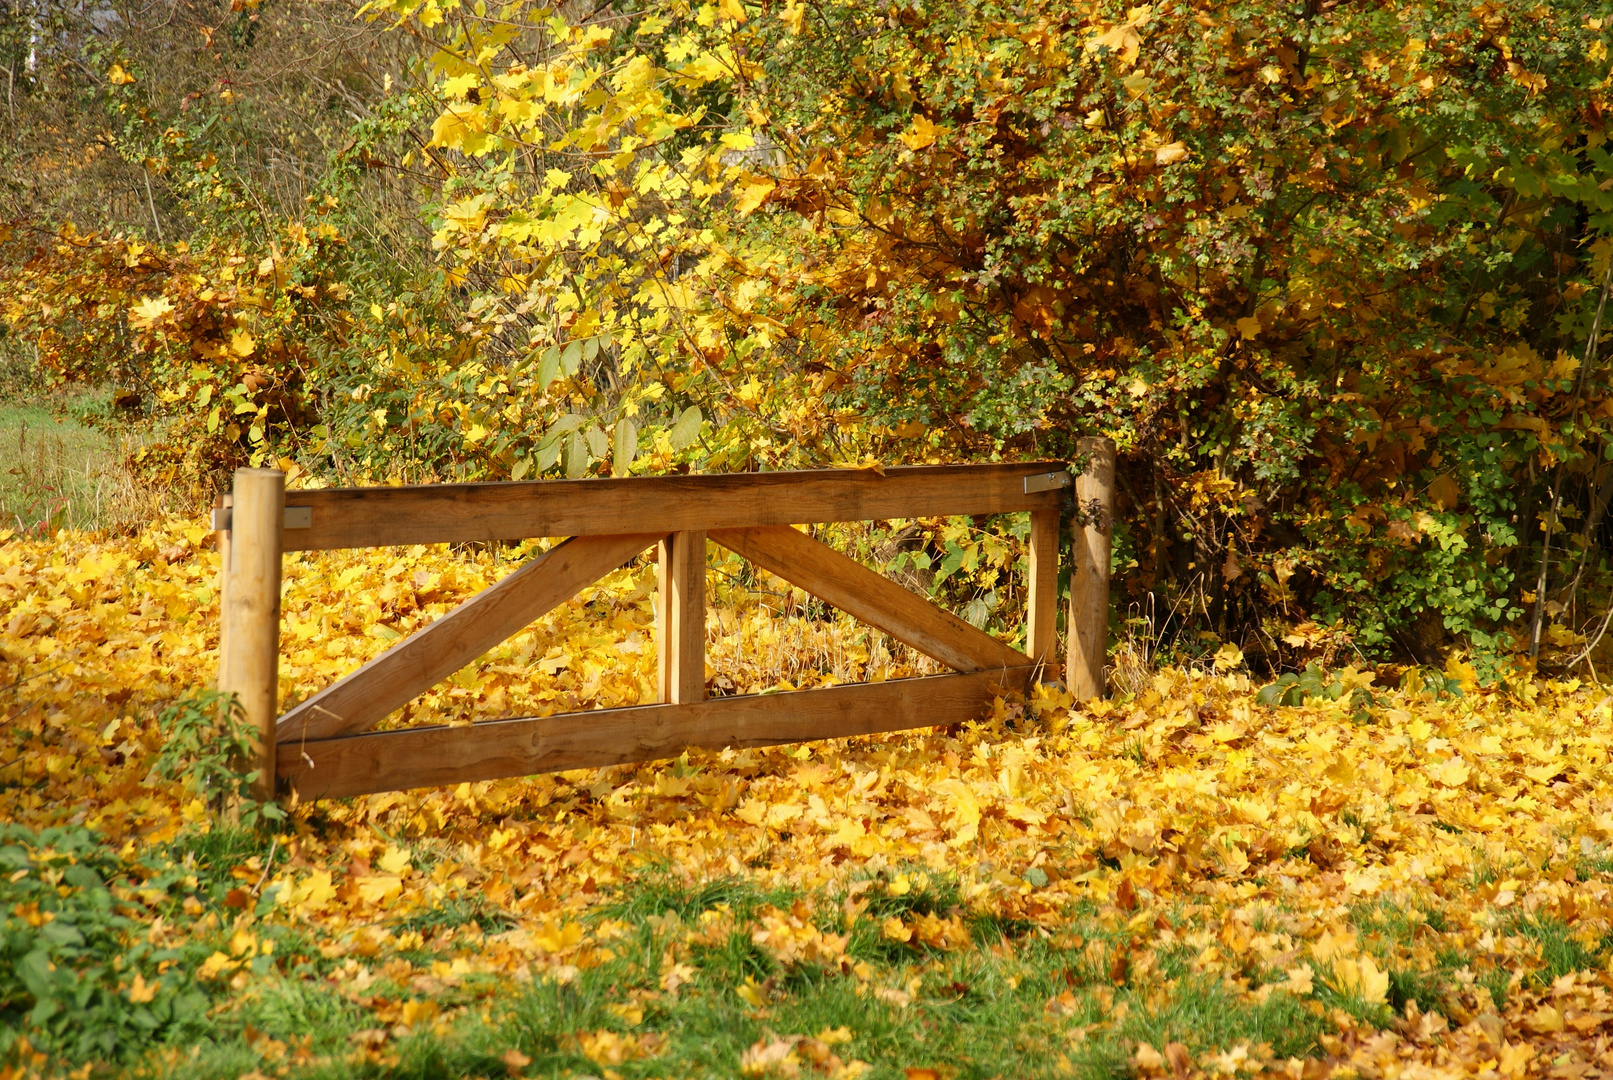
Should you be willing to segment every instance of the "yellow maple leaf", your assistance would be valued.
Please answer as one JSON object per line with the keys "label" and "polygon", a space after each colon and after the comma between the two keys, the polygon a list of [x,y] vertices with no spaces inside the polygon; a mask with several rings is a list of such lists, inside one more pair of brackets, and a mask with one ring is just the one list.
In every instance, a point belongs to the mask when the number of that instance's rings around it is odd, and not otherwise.
{"label": "yellow maple leaf", "polygon": [[1463,660],[1458,653],[1453,652],[1448,658],[1444,669],[1446,676],[1458,682],[1464,692],[1476,689],[1478,685],[1478,679],[1476,671],[1473,665]]}
{"label": "yellow maple leaf", "polygon": [[1504,1076],[1517,1078],[1525,1075],[1529,1064],[1534,1058],[1535,1051],[1527,1042],[1520,1042],[1515,1044],[1509,1043],[1503,1045],[1497,1064],[1498,1071]]}
{"label": "yellow maple leaf", "polygon": [[1152,5],[1147,5],[1130,9],[1125,22],[1112,26],[1089,37],[1083,49],[1089,54],[1105,49],[1118,56],[1121,66],[1126,67],[1135,61],[1139,55],[1141,40],[1140,29],[1148,23],[1152,16]]}
{"label": "yellow maple leaf", "polygon": [[236,962],[223,952],[215,951],[202,964],[197,970],[197,976],[204,980],[210,980],[218,978],[222,973],[232,970],[237,966]]}
{"label": "yellow maple leaf", "polygon": [[372,904],[381,904],[388,898],[402,892],[402,882],[399,877],[391,875],[374,875],[355,878],[354,883],[360,897],[366,902]]}
{"label": "yellow maple leaf", "polygon": [[1340,992],[1354,996],[1368,1004],[1380,1004],[1386,1001],[1389,982],[1388,974],[1380,970],[1370,956],[1362,956],[1355,959],[1340,959],[1335,961],[1333,967],[1333,983]]}
{"label": "yellow maple leaf", "polygon": [[172,301],[165,297],[159,296],[144,299],[129,309],[129,324],[131,329],[150,329],[175,309]]}
{"label": "yellow maple leaf", "polygon": [[147,983],[138,971],[129,989],[129,998],[131,1002],[137,1004],[148,1003],[154,1000],[159,983],[155,982]]}
{"label": "yellow maple leaf", "polygon": [[1314,972],[1310,965],[1302,963],[1290,968],[1285,971],[1285,980],[1281,985],[1282,989],[1286,990],[1298,996],[1307,996],[1314,991]]}
{"label": "yellow maple leaf", "polygon": [[1174,141],[1155,148],[1154,154],[1155,163],[1159,166],[1167,166],[1175,164],[1189,158],[1190,152],[1182,141]]}
{"label": "yellow maple leaf", "polygon": [[401,848],[389,845],[387,849],[376,862],[377,866],[387,874],[400,876],[404,875],[411,865],[411,856]]}
{"label": "yellow maple leaf", "polygon": [[106,77],[108,82],[114,85],[126,85],[134,83],[136,79],[119,64],[114,62],[109,69]]}
{"label": "yellow maple leaf", "polygon": [[911,150],[916,151],[926,148],[936,141],[941,130],[929,119],[921,114],[915,114],[910,128],[898,136],[899,140]]}
{"label": "yellow maple leaf", "polygon": [[955,833],[952,843],[956,845],[966,844],[974,839],[977,834],[981,815],[979,803],[972,789],[960,780],[952,778],[935,785],[936,792],[947,796],[953,817]]}
{"label": "yellow maple leaf", "polygon": [[802,0],[788,0],[780,14],[780,19],[792,35],[799,36],[802,32],[806,10]]}
{"label": "yellow maple leaf", "polygon": [[741,216],[748,216],[765,203],[776,187],[776,182],[763,178],[757,178],[744,183],[740,188],[739,194],[734,203],[735,208]]}
{"label": "yellow maple leaf", "polygon": [[1459,757],[1453,757],[1436,766],[1431,766],[1428,771],[1437,782],[1446,787],[1459,788],[1465,785],[1471,776],[1471,769],[1465,761]]}

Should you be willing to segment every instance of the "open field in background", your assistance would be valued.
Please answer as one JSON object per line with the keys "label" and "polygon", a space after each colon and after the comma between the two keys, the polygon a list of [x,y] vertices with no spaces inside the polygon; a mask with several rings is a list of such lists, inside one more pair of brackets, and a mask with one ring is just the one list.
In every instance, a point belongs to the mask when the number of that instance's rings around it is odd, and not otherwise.
{"label": "open field in background", "polygon": [[130,529],[144,523],[163,509],[160,496],[141,487],[124,465],[129,451],[140,444],[134,436],[110,434],[92,421],[110,409],[104,392],[82,391],[60,400],[36,397],[9,384],[0,402],[0,528],[44,536],[63,528],[79,530]]}
{"label": "open field in background", "polygon": [[[129,538],[8,539],[0,547],[0,870],[0,1041],[11,1076],[64,1073],[79,1061],[115,1061],[148,1075],[718,1077],[1288,1076],[1294,1079],[1599,1077],[1612,1068],[1613,796],[1607,763],[1613,716],[1603,692],[1573,682],[1484,691],[1454,676],[1270,709],[1242,672],[1166,671],[1113,701],[1079,708],[1054,693],[998,703],[977,726],[755,751],[689,754],[680,760],[298,806],[273,835],[214,825],[198,792],[152,779],[164,705],[213,677],[217,560],[201,522],[157,525]],[[446,721],[635,701],[650,685],[653,657],[647,569],[629,566],[582,595],[393,722]],[[288,558],[284,691],[305,694],[514,563],[485,552],[423,548]],[[907,672],[849,623],[767,617],[759,604],[785,589],[713,571],[712,665],[742,690]],[[802,661],[780,670],[781,635]]]}

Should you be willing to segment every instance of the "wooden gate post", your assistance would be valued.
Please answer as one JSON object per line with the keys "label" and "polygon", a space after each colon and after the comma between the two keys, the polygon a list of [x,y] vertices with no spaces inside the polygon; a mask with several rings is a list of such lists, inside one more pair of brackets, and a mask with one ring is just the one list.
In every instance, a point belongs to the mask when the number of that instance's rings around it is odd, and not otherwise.
{"label": "wooden gate post", "polygon": [[1077,701],[1103,696],[1106,692],[1105,669],[1109,608],[1109,582],[1114,500],[1115,444],[1110,438],[1078,438],[1077,449],[1087,463],[1075,483],[1076,514],[1072,527],[1073,561],[1069,596],[1067,686]]}
{"label": "wooden gate post", "polygon": [[658,553],[659,584],[657,614],[660,702],[671,704],[689,704],[705,701],[705,655],[706,633],[705,590],[706,566],[706,531],[679,531],[671,534],[661,541]]}
{"label": "wooden gate post", "polygon": [[253,763],[259,774],[251,794],[260,801],[271,801],[275,794],[275,728],[278,711],[278,665],[280,626],[280,597],[285,474],[277,469],[238,469],[234,476],[226,599],[221,640],[228,653],[221,657],[220,689],[235,694],[249,725],[258,733]]}

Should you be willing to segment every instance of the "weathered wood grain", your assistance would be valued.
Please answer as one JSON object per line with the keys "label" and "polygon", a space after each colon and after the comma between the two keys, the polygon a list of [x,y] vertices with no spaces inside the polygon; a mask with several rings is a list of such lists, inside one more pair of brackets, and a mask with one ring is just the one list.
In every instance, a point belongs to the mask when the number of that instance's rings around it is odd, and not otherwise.
{"label": "weathered wood grain", "polygon": [[1028,557],[1027,652],[1034,661],[1041,665],[1051,678],[1055,678],[1057,645],[1056,628],[1058,598],[1059,512],[1055,510],[1038,510],[1031,513]]}
{"label": "weathered wood grain", "polygon": [[257,734],[254,764],[258,771],[252,797],[262,800],[272,799],[275,788],[275,757],[282,559],[281,542],[285,473],[266,469],[238,469],[233,476],[234,519],[229,552],[225,643],[229,651],[221,663],[222,690],[235,694],[247,723]]}
{"label": "weathered wood grain", "polygon": [[775,694],[724,698],[689,704],[662,704],[533,718],[490,721],[471,726],[410,728],[321,740],[281,742],[277,756],[281,778],[303,800],[341,797],[674,757],[684,749],[764,746],[959,723],[980,718],[999,689],[1023,689],[1033,669],[1022,667],[1007,671],[957,674]]}
{"label": "weathered wood grain", "polygon": [[1024,477],[1064,467],[1060,463],[893,467],[885,470],[834,470],[334,489],[294,492],[287,505],[311,508],[311,527],[285,530],[285,550],[301,550],[611,534],[649,522],[661,533],[706,529],[1057,509],[1060,491],[1023,492]]}
{"label": "weathered wood grain", "polygon": [[673,533],[660,541],[658,557],[657,635],[659,664],[659,697],[661,702],[679,704],[698,702],[705,699],[706,585],[706,532],[696,530]]}
{"label": "weathered wood grain", "polygon": [[1105,669],[1109,611],[1109,585],[1114,502],[1115,443],[1107,438],[1079,438],[1077,451],[1088,460],[1084,471],[1076,480],[1076,521],[1073,527],[1073,562],[1069,597],[1067,687],[1078,701],[1103,696],[1106,691]]}

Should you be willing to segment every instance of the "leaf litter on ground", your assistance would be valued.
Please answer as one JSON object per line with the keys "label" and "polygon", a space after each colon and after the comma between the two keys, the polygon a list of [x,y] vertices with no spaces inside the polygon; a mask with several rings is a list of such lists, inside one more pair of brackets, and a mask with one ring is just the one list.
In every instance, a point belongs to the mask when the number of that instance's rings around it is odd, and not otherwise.
{"label": "leaf litter on ground", "polygon": [[[130,537],[7,538],[0,546],[0,672],[7,741],[0,749],[0,901],[11,976],[0,977],[6,1080],[100,1061],[155,1075],[368,1075],[1169,1076],[1596,1078],[1613,1068],[1608,936],[1613,906],[1613,809],[1607,767],[1613,712],[1597,687],[1545,681],[1458,696],[1374,688],[1372,707],[1307,695],[1298,706],[1266,707],[1247,675],[1167,669],[1140,695],[1080,705],[1045,687],[1026,700],[998,699],[976,725],[763,750],[691,752],[676,760],[299,805],[273,836],[229,828],[210,817],[202,794],[152,776],[162,707],[213,679],[217,559],[202,528],[169,522]],[[652,569],[621,569],[389,722],[436,722],[631,703],[653,683]],[[422,548],[288,557],[282,694],[309,694],[513,566],[488,553]],[[737,686],[769,683],[745,662],[766,652],[769,622],[731,590],[732,625],[749,625],[754,651],[712,649]]]}

